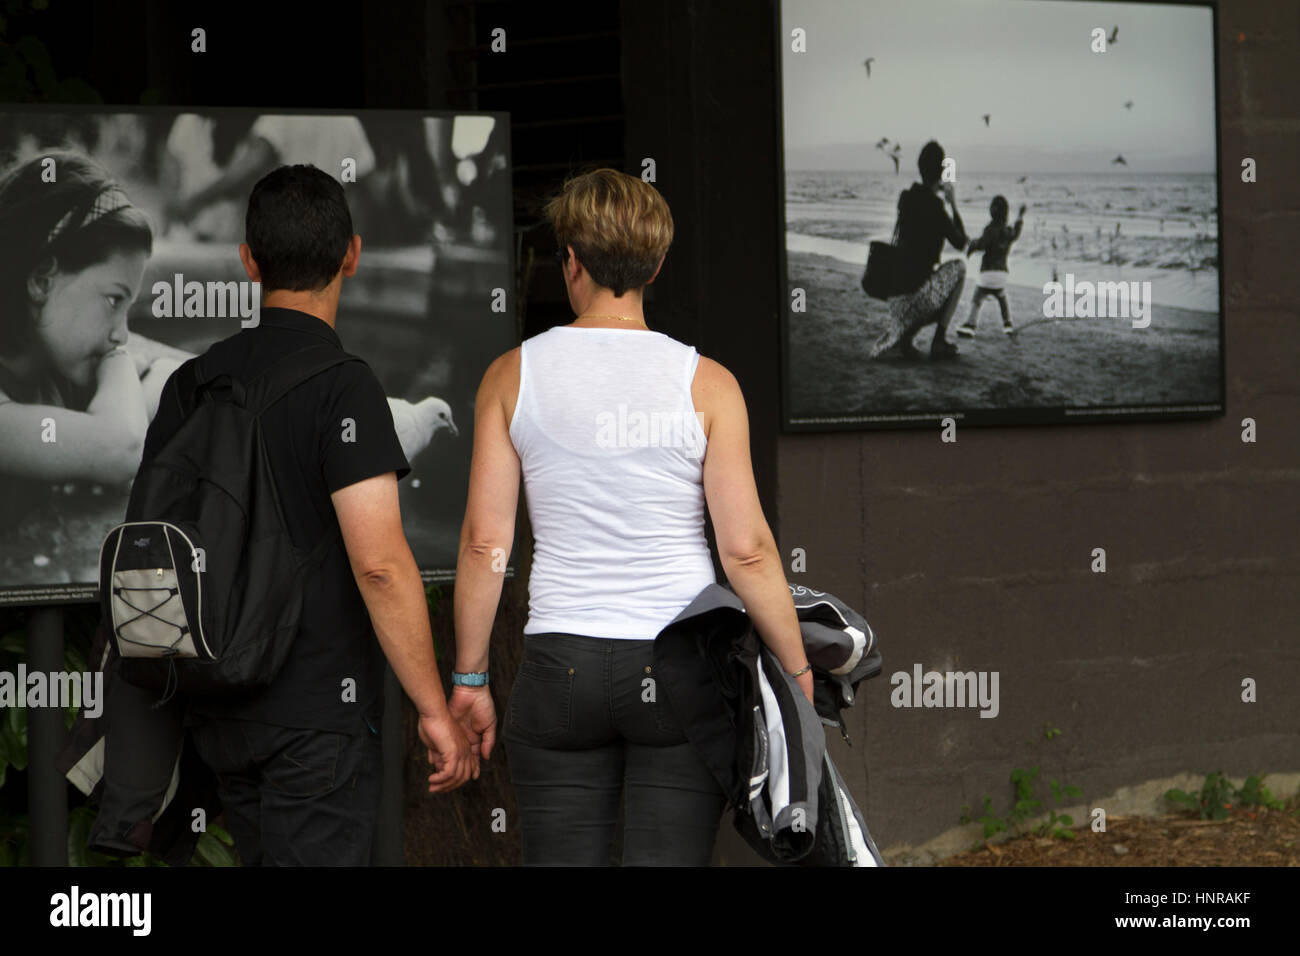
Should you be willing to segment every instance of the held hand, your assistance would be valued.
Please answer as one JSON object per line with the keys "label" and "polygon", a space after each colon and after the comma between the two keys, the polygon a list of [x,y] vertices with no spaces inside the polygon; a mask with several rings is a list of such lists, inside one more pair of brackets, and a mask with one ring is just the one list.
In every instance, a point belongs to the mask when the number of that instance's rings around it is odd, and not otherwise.
{"label": "held hand", "polygon": [[942,187],[944,197],[949,204],[955,205],[955,184],[948,182],[943,182]]}
{"label": "held hand", "polygon": [[448,704],[451,715],[459,722],[471,746],[472,753],[477,757],[489,759],[494,746],[497,720],[493,699],[487,686],[473,687],[456,685],[453,689]]}
{"label": "held hand", "polygon": [[478,777],[478,759],[472,752],[468,741],[459,723],[448,711],[437,717],[421,715],[418,723],[419,737],[428,750],[428,761],[435,766],[435,773],[429,776],[429,792],[448,792],[457,788],[473,776]]}

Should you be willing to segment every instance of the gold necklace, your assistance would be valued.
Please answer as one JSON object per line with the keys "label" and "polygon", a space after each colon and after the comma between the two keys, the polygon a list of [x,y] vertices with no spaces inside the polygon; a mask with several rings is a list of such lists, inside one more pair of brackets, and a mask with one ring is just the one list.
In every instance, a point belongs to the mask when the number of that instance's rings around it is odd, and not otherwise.
{"label": "gold necklace", "polygon": [[610,314],[585,314],[577,317],[576,321],[586,318],[604,318],[615,319],[625,321],[640,321],[634,317],[623,316]]}

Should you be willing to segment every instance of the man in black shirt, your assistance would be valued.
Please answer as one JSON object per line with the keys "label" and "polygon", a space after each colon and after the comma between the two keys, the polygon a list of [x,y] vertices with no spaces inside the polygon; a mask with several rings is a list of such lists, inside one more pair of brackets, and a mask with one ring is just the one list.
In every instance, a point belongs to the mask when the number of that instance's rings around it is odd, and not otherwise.
{"label": "man in black shirt", "polygon": [[[436,664],[423,585],[402,529],[396,482],[411,471],[396,433],[384,390],[367,364],[349,361],[308,379],[261,415],[263,434],[287,525],[295,545],[308,550],[337,528],[342,535],[305,586],[301,626],[283,668],[266,690],[250,698],[191,701],[187,719],[198,753],[215,773],[229,830],[245,865],[364,865],[368,863],[381,777],[380,725],[385,654],[420,715],[419,732],[437,772],[430,776],[430,791],[452,790],[479,771],[461,727],[448,713]],[[204,375],[226,373],[244,382],[290,352],[323,344],[343,349],[334,326],[342,280],[356,272],[360,248],[340,183],[313,166],[284,166],[259,181],[251,192],[241,257],[250,280],[262,282],[261,323],[216,343],[195,361]],[[143,466],[181,425],[179,404],[170,398],[179,374],[174,374],[146,437]]]}

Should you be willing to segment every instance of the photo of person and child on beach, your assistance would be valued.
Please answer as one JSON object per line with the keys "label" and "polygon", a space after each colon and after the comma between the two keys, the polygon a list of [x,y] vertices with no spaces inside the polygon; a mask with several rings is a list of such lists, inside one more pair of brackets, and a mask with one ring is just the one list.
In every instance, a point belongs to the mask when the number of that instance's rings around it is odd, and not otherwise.
{"label": "photo of person and child on beach", "polygon": [[[945,417],[991,424],[1194,417],[1222,413],[1223,387],[1213,14],[1209,7],[998,0],[890,0],[860,5],[821,0],[782,0],[785,259],[785,418],[791,429],[913,427]],[[867,295],[869,249],[878,277],[887,267],[888,285]]]}
{"label": "photo of person and child on beach", "polygon": [[[309,163],[340,177],[349,193],[366,269],[344,294],[343,346],[365,356],[383,385],[414,480],[403,483],[403,510],[413,551],[421,567],[453,571],[468,467],[474,386],[465,368],[507,348],[514,331],[511,317],[489,310],[493,289],[511,288],[511,201],[506,124],[490,114],[432,115],[391,111],[353,115],[213,111],[7,108],[0,124],[0,303],[0,564],[11,587],[0,592],[0,603],[93,598],[97,590],[99,545],[108,529],[121,521],[149,427],[168,378],[184,361],[247,326],[234,301],[196,316],[170,289],[211,289],[248,284],[238,257],[248,190],[257,179],[280,164]],[[439,464],[421,468],[416,456],[435,444]]]}

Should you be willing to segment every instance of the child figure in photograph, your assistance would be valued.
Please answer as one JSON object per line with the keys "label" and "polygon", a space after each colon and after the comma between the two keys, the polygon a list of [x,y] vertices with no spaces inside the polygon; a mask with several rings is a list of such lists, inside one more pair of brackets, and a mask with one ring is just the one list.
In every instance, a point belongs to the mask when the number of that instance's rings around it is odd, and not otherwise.
{"label": "child figure in photograph", "polygon": [[[181,361],[140,347],[127,328],[127,309],[137,296],[154,238],[149,222],[102,167],[89,158],[71,151],[50,150],[15,167],[0,180],[0,450],[0,475],[43,483],[83,479],[102,483],[131,480],[138,466],[140,450],[164,384]],[[47,439],[50,423],[58,430]]]}
{"label": "child figure in photograph", "polygon": [[1005,287],[1009,276],[1007,260],[1010,247],[1021,235],[1025,205],[1020,207],[1014,227],[1006,225],[1010,206],[1004,196],[997,194],[990,203],[991,221],[980,236],[971,242],[967,250],[967,257],[978,251],[983,251],[980,273],[967,320],[955,328],[958,334],[971,337],[975,335],[978,314],[983,300],[991,296],[997,300],[1000,308],[1004,333],[1014,333]]}

